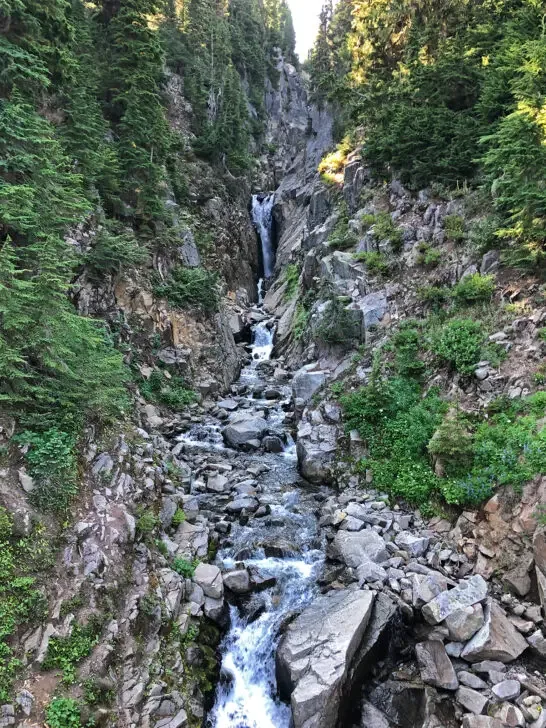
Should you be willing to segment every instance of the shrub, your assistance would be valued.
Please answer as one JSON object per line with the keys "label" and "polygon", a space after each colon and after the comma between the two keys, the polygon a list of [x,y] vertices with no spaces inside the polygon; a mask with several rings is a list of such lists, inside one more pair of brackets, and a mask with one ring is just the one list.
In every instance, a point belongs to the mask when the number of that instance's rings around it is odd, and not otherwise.
{"label": "shrub", "polygon": [[448,417],[436,431],[428,444],[428,452],[438,459],[448,476],[456,476],[469,469],[472,462],[474,449],[471,435],[468,429],[458,417]]}
{"label": "shrub", "polygon": [[450,242],[459,243],[466,239],[465,225],[462,217],[458,215],[449,215],[444,218],[444,228],[447,240]]}
{"label": "shrub", "polygon": [[195,570],[197,564],[189,561],[181,557],[176,557],[172,563],[172,569],[180,575],[190,579],[194,576]]}
{"label": "shrub", "polygon": [[318,340],[330,345],[339,346],[347,346],[354,340],[359,338],[360,334],[359,325],[353,314],[337,296],[332,296],[322,313],[321,319],[315,333]]}
{"label": "shrub", "polygon": [[387,212],[382,212],[375,215],[374,226],[374,235],[379,242],[384,242],[389,241],[394,252],[400,252],[403,246],[403,242],[402,231],[394,225],[391,215]]}
{"label": "shrub", "polygon": [[469,235],[471,245],[481,254],[485,253],[499,245],[500,241],[496,233],[501,224],[500,220],[495,217],[488,217],[477,222],[471,227]]}
{"label": "shrub", "polygon": [[307,329],[309,318],[309,312],[305,306],[300,302],[298,302],[295,312],[292,324],[292,329],[295,340],[298,341],[303,338]]}
{"label": "shrub", "polygon": [[484,336],[481,324],[470,319],[453,319],[445,324],[437,335],[432,337],[431,346],[432,351],[443,361],[458,372],[465,375],[472,374],[480,358]]}
{"label": "shrub", "polygon": [[420,375],[423,371],[425,367],[423,362],[419,359],[419,353],[422,347],[422,343],[423,333],[421,327],[410,321],[401,325],[399,329],[392,337],[392,342],[395,352],[396,371],[402,376],[413,376]]}
{"label": "shrub", "polygon": [[146,536],[154,532],[159,525],[159,519],[155,513],[152,510],[148,509],[141,512],[136,523],[136,529],[141,536]]}
{"label": "shrub", "polygon": [[421,243],[419,246],[420,255],[417,258],[417,263],[420,265],[424,265],[432,267],[436,266],[440,262],[442,255],[440,250],[432,248],[429,244],[425,243]]}
{"label": "shrub", "polygon": [[183,379],[177,375],[171,376],[168,380],[160,370],[154,370],[148,379],[143,379],[140,381],[139,388],[142,395],[146,400],[158,404],[162,404],[175,410],[183,408],[197,401],[197,394],[192,390],[186,387]]}
{"label": "shrub", "polygon": [[77,701],[71,698],[55,697],[49,704],[46,710],[47,725],[51,728],[81,728],[81,722],[80,707]]}
{"label": "shrub", "polygon": [[183,523],[186,519],[186,515],[183,509],[179,508],[177,508],[171,522],[171,525],[176,528],[177,527]]}
{"label": "shrub", "polygon": [[172,272],[170,279],[154,287],[154,293],[157,297],[164,298],[174,307],[181,308],[196,307],[210,313],[218,310],[219,300],[219,287],[217,274],[201,268],[191,268],[177,267]]}
{"label": "shrub", "polygon": [[354,255],[354,259],[365,264],[368,270],[372,275],[383,276],[387,277],[390,271],[390,267],[383,253],[372,251],[370,252],[361,252]]}
{"label": "shrub", "polygon": [[124,269],[136,268],[145,265],[148,259],[148,253],[147,248],[139,244],[132,231],[119,229],[110,224],[109,226],[104,226],[98,233],[92,247],[85,256],[84,261],[92,277],[99,279],[107,275],[117,275]]}
{"label": "shrub", "polygon": [[450,299],[450,292],[445,286],[425,286],[418,289],[418,297],[423,303],[431,305],[434,308],[439,308]]}
{"label": "shrub", "polygon": [[299,286],[299,280],[300,272],[299,267],[295,264],[290,264],[285,268],[284,275],[284,282],[286,286],[284,297],[286,301],[292,300],[297,294]]}
{"label": "shrub", "polygon": [[493,275],[487,275],[483,276],[478,273],[467,276],[460,280],[454,288],[452,294],[456,301],[462,304],[472,304],[491,300],[495,290],[495,279]]}
{"label": "shrub", "polygon": [[30,496],[32,501],[39,507],[45,510],[60,512],[66,510],[71,500],[77,492],[78,488],[76,442],[76,435],[52,428],[41,433],[25,431],[16,438],[19,443],[28,447],[25,457],[29,470],[30,475],[35,479],[35,487]]}
{"label": "shrub", "polygon": [[339,250],[347,250],[356,245],[358,241],[356,235],[349,231],[349,216],[346,204],[343,202],[339,209],[339,218],[328,240],[329,247]]}
{"label": "shrub", "polygon": [[75,682],[77,665],[90,654],[93,648],[99,642],[100,624],[97,620],[92,620],[85,626],[78,624],[74,625],[70,636],[64,637],[52,637],[49,642],[46,657],[43,666],[45,670],[56,668],[62,669],[63,674],[63,681],[67,683]]}

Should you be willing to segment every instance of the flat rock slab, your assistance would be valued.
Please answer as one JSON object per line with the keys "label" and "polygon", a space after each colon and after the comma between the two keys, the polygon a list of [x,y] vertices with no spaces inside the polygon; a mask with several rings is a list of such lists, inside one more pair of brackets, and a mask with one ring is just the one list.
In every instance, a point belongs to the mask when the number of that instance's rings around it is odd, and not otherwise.
{"label": "flat rock slab", "polygon": [[438,640],[428,640],[428,641],[417,644],[415,648],[421,675],[423,682],[441,688],[448,690],[455,690],[459,687],[459,683],[455,671],[442,642]]}
{"label": "flat rock slab", "polygon": [[468,643],[462,653],[461,657],[471,663],[486,660],[494,660],[503,663],[507,663],[516,659],[527,649],[528,645],[526,641],[510,622],[501,608],[496,602],[489,600],[485,610],[485,624]]}
{"label": "flat rock slab", "polygon": [[356,532],[343,531],[339,530],[331,545],[331,550],[333,557],[343,562],[349,567],[358,568],[363,562],[370,561],[377,563],[383,563],[389,559],[389,554],[386,548],[384,539],[376,532],[371,530],[367,530]]}
{"label": "flat rock slab", "polygon": [[276,656],[278,685],[281,691],[286,696],[290,695],[294,728],[331,728],[337,724],[340,702],[346,689],[352,660],[364,638],[374,603],[374,594],[370,591],[353,590],[329,593],[313,602],[288,628],[279,645]]}
{"label": "flat rock slab", "polygon": [[485,712],[485,709],[489,701],[485,695],[471,688],[462,686],[459,689],[456,694],[457,701],[468,711],[474,714],[479,715]]}
{"label": "flat rock slab", "polygon": [[440,594],[434,599],[423,607],[422,612],[425,619],[428,623],[434,625],[438,624],[448,617],[456,611],[465,607],[473,605],[484,600],[487,595],[487,582],[479,575],[475,575],[470,578],[463,581],[455,588]]}
{"label": "flat rock slab", "polygon": [[218,567],[211,564],[200,563],[195,570],[193,578],[193,582],[203,589],[205,595],[214,599],[221,599],[223,596],[223,582],[222,575]]}

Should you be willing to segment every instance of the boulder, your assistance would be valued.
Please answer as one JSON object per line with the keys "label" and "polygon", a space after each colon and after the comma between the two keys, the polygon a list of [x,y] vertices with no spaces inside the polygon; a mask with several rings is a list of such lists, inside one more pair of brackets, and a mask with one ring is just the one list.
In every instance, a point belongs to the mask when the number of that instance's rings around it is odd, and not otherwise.
{"label": "boulder", "polygon": [[516,659],[527,649],[528,645],[526,641],[510,622],[501,608],[496,602],[489,600],[485,610],[485,624],[466,646],[462,653],[462,658],[472,663],[484,660],[494,660],[504,663],[510,662]]}
{"label": "boulder", "polygon": [[224,586],[237,595],[246,594],[251,591],[249,572],[245,569],[239,569],[225,573],[223,577]]}
{"label": "boulder", "polygon": [[465,642],[471,639],[484,625],[484,614],[482,605],[479,603],[474,605],[463,608],[454,612],[446,618],[445,622],[449,632],[450,639],[457,642]]}
{"label": "boulder", "polygon": [[195,570],[193,578],[193,582],[202,588],[205,595],[214,599],[221,599],[223,596],[223,581],[221,573],[218,567],[211,564],[200,563]]}
{"label": "boulder", "polygon": [[484,600],[487,595],[487,582],[479,575],[475,575],[461,582],[454,589],[441,593],[430,602],[423,607],[422,612],[425,619],[429,624],[435,625],[440,623],[454,612],[462,608],[473,605]]}
{"label": "boulder", "polygon": [[320,369],[318,363],[306,365],[295,373],[292,383],[292,386],[294,399],[300,399],[305,403],[309,402],[314,394],[327,380],[330,374],[329,371]]}
{"label": "boulder", "polygon": [[309,423],[305,423],[298,429],[297,453],[299,470],[302,476],[311,483],[324,484],[330,483],[333,478],[333,468],[337,447],[338,430],[336,426],[330,425],[324,425],[314,428]]}
{"label": "boulder", "polygon": [[401,549],[405,551],[413,558],[417,558],[425,553],[429,545],[429,539],[424,537],[418,537],[404,531],[396,535],[395,541],[396,545]]}
{"label": "boulder", "polygon": [[390,728],[392,724],[388,720],[385,715],[370,703],[365,700],[362,703],[361,721],[360,724],[361,728]]}
{"label": "boulder", "polygon": [[223,435],[226,442],[229,446],[237,448],[247,445],[253,441],[260,440],[265,433],[268,427],[267,423],[264,418],[255,417],[232,423],[226,426],[223,431]]}
{"label": "boulder", "polygon": [[462,728],[504,728],[503,724],[500,720],[486,716],[480,715],[468,714],[463,716],[462,724]]}
{"label": "boulder", "polygon": [[348,683],[348,676],[351,663],[364,637],[373,608],[374,594],[370,591],[334,591],[315,600],[288,628],[279,645],[276,656],[277,678],[281,694],[285,697],[290,696],[294,728],[332,728],[337,724],[340,703],[351,687]]}
{"label": "boulder", "polygon": [[428,640],[428,641],[417,644],[415,648],[421,675],[423,682],[441,688],[448,690],[456,690],[459,686],[458,680],[455,671],[442,642],[438,640]]}
{"label": "boulder", "polygon": [[503,701],[507,700],[511,700],[519,697],[521,690],[521,685],[518,680],[509,679],[501,682],[493,686],[492,691],[496,698]]}
{"label": "boulder", "polygon": [[387,561],[389,556],[384,539],[375,531],[371,530],[365,530],[356,532],[344,531],[339,530],[337,533],[331,545],[330,550],[331,556],[335,559],[341,561],[350,567],[357,568],[364,562],[369,561],[379,564]]}
{"label": "boulder", "polygon": [[457,701],[468,711],[474,714],[479,715],[483,713],[489,701],[487,697],[482,693],[468,687],[463,687],[458,688],[456,695]]}

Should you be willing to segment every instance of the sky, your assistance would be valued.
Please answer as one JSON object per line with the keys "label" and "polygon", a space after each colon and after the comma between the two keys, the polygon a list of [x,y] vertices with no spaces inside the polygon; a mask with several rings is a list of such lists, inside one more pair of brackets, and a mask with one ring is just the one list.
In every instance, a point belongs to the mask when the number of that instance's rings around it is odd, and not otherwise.
{"label": "sky", "polygon": [[323,0],[288,0],[292,13],[295,27],[297,43],[297,52],[302,63],[307,57],[308,52],[313,45],[319,26],[319,15],[322,5]]}

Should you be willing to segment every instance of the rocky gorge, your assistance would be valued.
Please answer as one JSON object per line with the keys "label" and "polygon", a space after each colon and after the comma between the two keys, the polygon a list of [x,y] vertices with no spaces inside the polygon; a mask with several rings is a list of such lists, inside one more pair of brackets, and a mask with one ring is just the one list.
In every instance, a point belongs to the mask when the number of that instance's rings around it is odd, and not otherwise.
{"label": "rocky gorge", "polygon": [[[546,725],[545,635],[546,581],[546,532],[538,516],[546,494],[543,474],[528,479],[518,500],[501,488],[479,508],[453,508],[432,514],[376,486],[371,474],[354,468],[368,446],[356,430],[348,429],[335,385],[358,386],[371,380],[374,354],[401,322],[426,310],[417,290],[424,284],[454,284],[468,277],[500,270],[496,251],[478,255],[453,245],[445,218],[466,214],[459,199],[445,200],[425,190],[414,195],[396,180],[385,186],[373,178],[359,149],[352,150],[334,184],[325,184],[316,167],[332,145],[332,112],[310,106],[298,71],[279,57],[280,87],[268,89],[268,140],[278,145],[257,176],[253,199],[237,206],[238,246],[224,240],[227,292],[213,319],[173,311],[130,279],[112,281],[111,287],[97,287],[83,274],[78,283],[78,304],[88,312],[123,311],[135,325],[130,333],[166,334],[161,347],[139,365],[145,378],[160,361],[169,374],[183,371],[194,383],[200,399],[181,408],[163,407],[137,396],[133,423],[98,441],[90,431],[85,452],[84,487],[54,557],[44,622],[17,635],[23,670],[13,701],[0,707],[0,726],[44,726],[44,708],[64,683],[76,699],[85,698],[81,725],[151,728],[538,728]],[[546,306],[519,307],[489,338],[508,354],[503,363],[483,358],[466,378],[442,368],[433,374],[434,383],[469,408],[486,406],[501,394],[513,400],[532,392],[531,376],[544,353],[538,334],[546,319]],[[2,470],[2,493],[21,538],[33,531],[35,513],[25,500],[33,481],[19,461]],[[378,233],[377,214],[386,213],[400,231],[398,266],[389,277],[374,270],[359,253],[393,255],[391,239]],[[351,350],[320,336],[335,296],[343,304],[343,322],[351,321]],[[512,305],[539,288],[533,280],[501,278],[497,288]],[[330,240],[344,214],[355,250],[335,250]],[[442,264],[433,270],[418,259],[434,245],[441,252]],[[211,199],[208,212],[221,228],[230,216]],[[183,246],[189,261],[198,251],[188,238]],[[296,279],[297,294],[290,290],[289,270]],[[305,308],[303,332],[294,331]]]}

